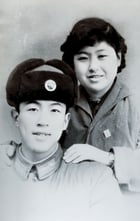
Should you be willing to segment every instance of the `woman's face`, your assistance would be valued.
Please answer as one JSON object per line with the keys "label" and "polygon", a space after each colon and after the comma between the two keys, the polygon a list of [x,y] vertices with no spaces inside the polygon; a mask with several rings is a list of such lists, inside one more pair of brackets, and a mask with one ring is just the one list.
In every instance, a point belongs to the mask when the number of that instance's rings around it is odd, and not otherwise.
{"label": "woman's face", "polygon": [[74,57],[74,67],[76,74],[77,78],[82,86],[84,87],[91,97],[96,95],[100,97],[104,95],[106,92],[111,86],[117,74],[117,70],[120,65],[121,59],[118,53],[118,57],[117,55],[113,47],[112,47],[106,42],[105,41],[97,43],[93,46],[86,46],[81,49]]}

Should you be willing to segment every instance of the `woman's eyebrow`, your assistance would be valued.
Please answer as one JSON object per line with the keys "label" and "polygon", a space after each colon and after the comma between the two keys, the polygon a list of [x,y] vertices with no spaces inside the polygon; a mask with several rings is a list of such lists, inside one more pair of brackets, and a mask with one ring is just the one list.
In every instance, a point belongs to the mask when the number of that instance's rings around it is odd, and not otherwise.
{"label": "woman's eyebrow", "polygon": [[[76,54],[78,55],[85,54],[85,55],[89,55],[91,53],[83,50],[80,51]],[[105,49],[98,49],[94,52],[97,53],[108,51]]]}
{"label": "woman's eyebrow", "polygon": [[80,51],[76,53],[77,55],[84,54],[88,55],[91,54],[83,50],[81,51]]}
{"label": "woman's eyebrow", "polygon": [[101,52],[108,51],[106,49],[98,49],[97,52]]}

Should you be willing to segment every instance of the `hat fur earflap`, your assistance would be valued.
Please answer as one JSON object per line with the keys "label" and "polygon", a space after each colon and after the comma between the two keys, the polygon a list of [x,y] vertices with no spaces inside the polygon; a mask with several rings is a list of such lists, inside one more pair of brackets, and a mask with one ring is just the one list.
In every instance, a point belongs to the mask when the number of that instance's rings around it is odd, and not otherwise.
{"label": "hat fur earflap", "polygon": [[7,97],[7,98],[9,105],[13,106],[13,103],[11,97],[12,99],[14,95],[17,95],[19,88],[22,75],[28,71],[41,66],[46,63],[45,62],[43,59],[37,58],[32,58],[27,60],[26,60],[21,63],[17,65],[11,73],[7,81],[6,87]]}

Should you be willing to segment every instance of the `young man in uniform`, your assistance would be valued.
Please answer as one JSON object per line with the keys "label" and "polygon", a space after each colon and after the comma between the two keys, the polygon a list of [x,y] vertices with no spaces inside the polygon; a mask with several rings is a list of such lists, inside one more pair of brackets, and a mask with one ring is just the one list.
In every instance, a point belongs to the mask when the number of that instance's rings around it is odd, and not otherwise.
{"label": "young man in uniform", "polygon": [[[58,220],[77,221],[91,220],[100,221],[126,221],[123,214],[124,210],[122,203],[120,191],[116,180],[114,177],[110,168],[96,162],[90,162],[86,161],[78,164],[66,163],[63,159],[63,152],[59,143],[62,133],[67,127],[70,116],[68,110],[74,103],[76,87],[73,71],[64,63],[58,60],[51,60],[46,62],[42,59],[35,58],[27,60],[17,65],[10,75],[7,82],[6,89],[7,100],[8,104],[14,108],[11,112],[16,125],[20,133],[22,143],[17,146],[15,153],[10,160],[11,164],[7,165],[6,149],[2,146],[0,150],[0,215],[0,220],[5,221],[9,220],[12,221],[54,221]],[[50,71],[48,66],[53,66],[54,70]]]}

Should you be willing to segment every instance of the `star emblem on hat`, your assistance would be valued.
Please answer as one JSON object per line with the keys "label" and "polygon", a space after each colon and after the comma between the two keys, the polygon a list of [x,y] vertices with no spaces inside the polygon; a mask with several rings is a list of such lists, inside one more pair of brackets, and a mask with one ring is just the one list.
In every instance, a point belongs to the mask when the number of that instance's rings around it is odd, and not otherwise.
{"label": "star emblem on hat", "polygon": [[56,82],[54,80],[50,79],[46,81],[45,84],[45,89],[48,91],[54,91],[56,88]]}

